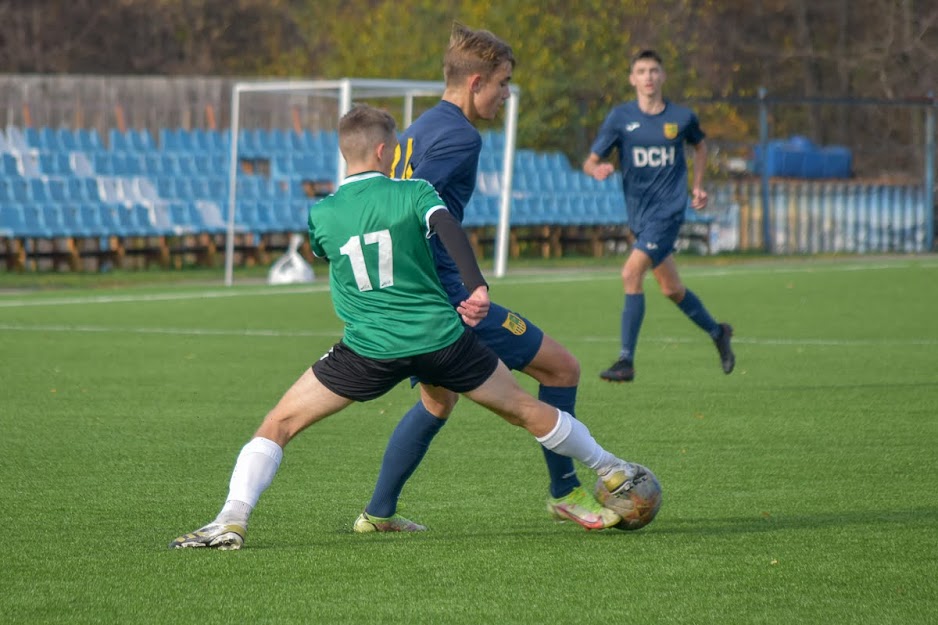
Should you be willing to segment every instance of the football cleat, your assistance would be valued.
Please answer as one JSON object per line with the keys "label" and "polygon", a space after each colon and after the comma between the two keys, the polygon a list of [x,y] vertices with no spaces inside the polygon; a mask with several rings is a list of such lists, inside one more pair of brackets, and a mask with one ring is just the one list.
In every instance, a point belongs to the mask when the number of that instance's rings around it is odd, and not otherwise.
{"label": "football cleat", "polygon": [[716,347],[719,353],[722,368],[725,374],[729,374],[733,371],[735,364],[735,357],[730,344],[733,333],[732,327],[726,323],[720,323],[721,333],[719,338],[713,339]]}
{"label": "football cleat", "polygon": [[643,476],[645,472],[643,466],[621,460],[599,476],[609,493],[615,494],[630,490],[637,478]]}
{"label": "football cleat", "polygon": [[195,531],[179,537],[170,543],[169,548],[190,548],[207,547],[222,550],[236,550],[242,547],[246,531],[244,527],[232,524],[211,523]]}
{"label": "football cleat", "polygon": [[629,382],[633,380],[635,376],[635,372],[633,364],[629,359],[621,358],[611,366],[600,373],[600,377],[605,380],[612,382]]}
{"label": "football cleat", "polygon": [[547,499],[547,511],[556,520],[561,521],[572,520],[588,530],[599,530],[615,526],[621,521],[621,517],[615,512],[604,507],[589,493],[581,486],[577,486],[573,491],[564,497]]}
{"label": "football cleat", "polygon": [[418,532],[427,530],[425,526],[418,524],[397,514],[387,518],[376,517],[364,512],[356,519],[353,525],[353,531],[357,533],[384,532]]}

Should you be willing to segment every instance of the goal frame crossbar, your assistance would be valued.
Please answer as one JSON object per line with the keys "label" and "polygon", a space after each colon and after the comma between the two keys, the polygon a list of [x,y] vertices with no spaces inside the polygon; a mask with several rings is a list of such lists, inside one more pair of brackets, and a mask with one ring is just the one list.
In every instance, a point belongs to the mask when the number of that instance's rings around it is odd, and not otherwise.
{"label": "goal frame crossbar", "polygon": [[[234,248],[240,123],[240,108],[242,95],[250,93],[302,93],[338,99],[338,119],[352,108],[355,99],[404,97],[403,129],[413,122],[414,99],[418,97],[442,97],[446,83],[435,81],[344,78],[336,80],[284,81],[240,81],[235,83],[232,89],[227,219],[225,254],[225,286],[233,285]],[[514,155],[516,143],[519,89],[512,84],[504,118],[504,139],[502,181],[500,188],[499,217],[496,234],[494,272],[496,277],[504,276],[507,269]],[[340,153],[336,153],[337,170],[336,189],[345,175],[345,163]]]}

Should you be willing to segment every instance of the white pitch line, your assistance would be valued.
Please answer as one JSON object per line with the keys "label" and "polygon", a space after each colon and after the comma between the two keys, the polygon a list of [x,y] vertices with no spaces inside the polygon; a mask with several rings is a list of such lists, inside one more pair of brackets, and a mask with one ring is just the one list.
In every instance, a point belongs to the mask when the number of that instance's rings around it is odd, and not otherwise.
{"label": "white pitch line", "polygon": [[[342,329],[315,331],[299,330],[250,329],[186,328],[120,327],[81,325],[46,325],[0,324],[0,331],[39,332],[136,334],[153,335],[252,337],[284,338],[323,337],[334,337],[338,339],[342,333]],[[767,338],[733,337],[734,344],[765,346],[821,346],[844,347],[894,346],[938,346],[938,339],[865,339]],[[641,340],[662,343],[694,344],[702,340],[685,337],[649,337],[643,336]],[[620,337],[608,336],[588,336],[584,337],[567,337],[564,342],[616,342]]]}
{"label": "white pitch line", "polygon": [[34,307],[97,304],[130,303],[209,299],[219,299],[224,298],[304,294],[329,291],[328,283],[321,285],[287,288],[269,287],[262,289],[241,290],[235,289],[188,292],[174,292],[147,294],[125,295],[105,295],[66,297],[43,299],[0,299],[0,308]]}
{"label": "white pitch line", "polygon": [[[45,298],[5,298],[0,295],[0,308],[49,307],[76,305],[150,302],[229,298],[327,293],[330,289],[327,282],[321,284],[287,287],[277,287],[265,286],[247,289],[237,288],[215,289],[204,291],[171,292],[133,295],[99,295]],[[854,263],[820,262],[806,266],[802,264],[777,266],[770,264],[752,266],[736,265],[716,269],[710,268],[697,270],[693,267],[683,269],[682,273],[687,277],[702,278],[767,274],[812,274],[909,268],[938,269],[938,263],[904,260],[890,263]],[[493,286],[530,285],[572,282],[618,280],[618,268],[612,267],[602,269],[588,268],[580,270],[547,270],[543,273],[529,273],[493,280]]]}
{"label": "white pitch line", "polygon": [[297,338],[308,337],[341,337],[343,331],[338,328],[331,331],[287,331],[268,329],[253,329],[231,330],[212,328],[177,328],[129,327],[118,327],[79,325],[38,325],[34,326],[21,324],[0,324],[0,331],[41,332],[84,333],[138,334],[159,335],[247,337]]}

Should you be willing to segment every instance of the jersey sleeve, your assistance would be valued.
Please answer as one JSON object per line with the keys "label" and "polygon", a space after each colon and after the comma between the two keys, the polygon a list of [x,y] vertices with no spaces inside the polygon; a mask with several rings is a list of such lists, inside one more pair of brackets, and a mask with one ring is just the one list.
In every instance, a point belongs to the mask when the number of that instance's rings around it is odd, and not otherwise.
{"label": "jersey sleeve", "polygon": [[690,114],[690,119],[687,127],[685,131],[685,140],[692,145],[697,145],[707,136],[700,127],[698,117],[692,111]]}
{"label": "jersey sleeve", "polygon": [[308,214],[308,232],[310,245],[312,253],[318,258],[326,258],[326,253],[321,244],[317,239],[315,228],[314,211],[310,210]]}
{"label": "jersey sleeve", "polygon": [[431,228],[429,222],[430,217],[436,210],[447,210],[445,203],[436,191],[432,185],[421,179],[413,181],[417,185],[415,207],[418,216],[423,224],[425,234],[428,238],[431,234]]}
{"label": "jersey sleeve", "polygon": [[615,109],[609,113],[601,126],[598,134],[591,147],[591,152],[603,158],[607,158],[617,144],[618,140],[618,131],[617,127],[618,109]]}

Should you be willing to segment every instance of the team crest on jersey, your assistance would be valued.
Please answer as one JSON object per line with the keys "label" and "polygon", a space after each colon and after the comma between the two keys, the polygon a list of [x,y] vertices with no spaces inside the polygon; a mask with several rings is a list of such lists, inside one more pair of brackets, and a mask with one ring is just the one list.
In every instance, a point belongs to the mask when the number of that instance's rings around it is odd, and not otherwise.
{"label": "team crest on jersey", "polygon": [[664,134],[665,138],[670,140],[676,138],[678,134],[678,124],[674,123],[664,123]]}
{"label": "team crest on jersey", "polygon": [[506,319],[502,325],[512,333],[519,336],[524,334],[526,331],[526,323],[521,317],[514,313],[509,312]]}

